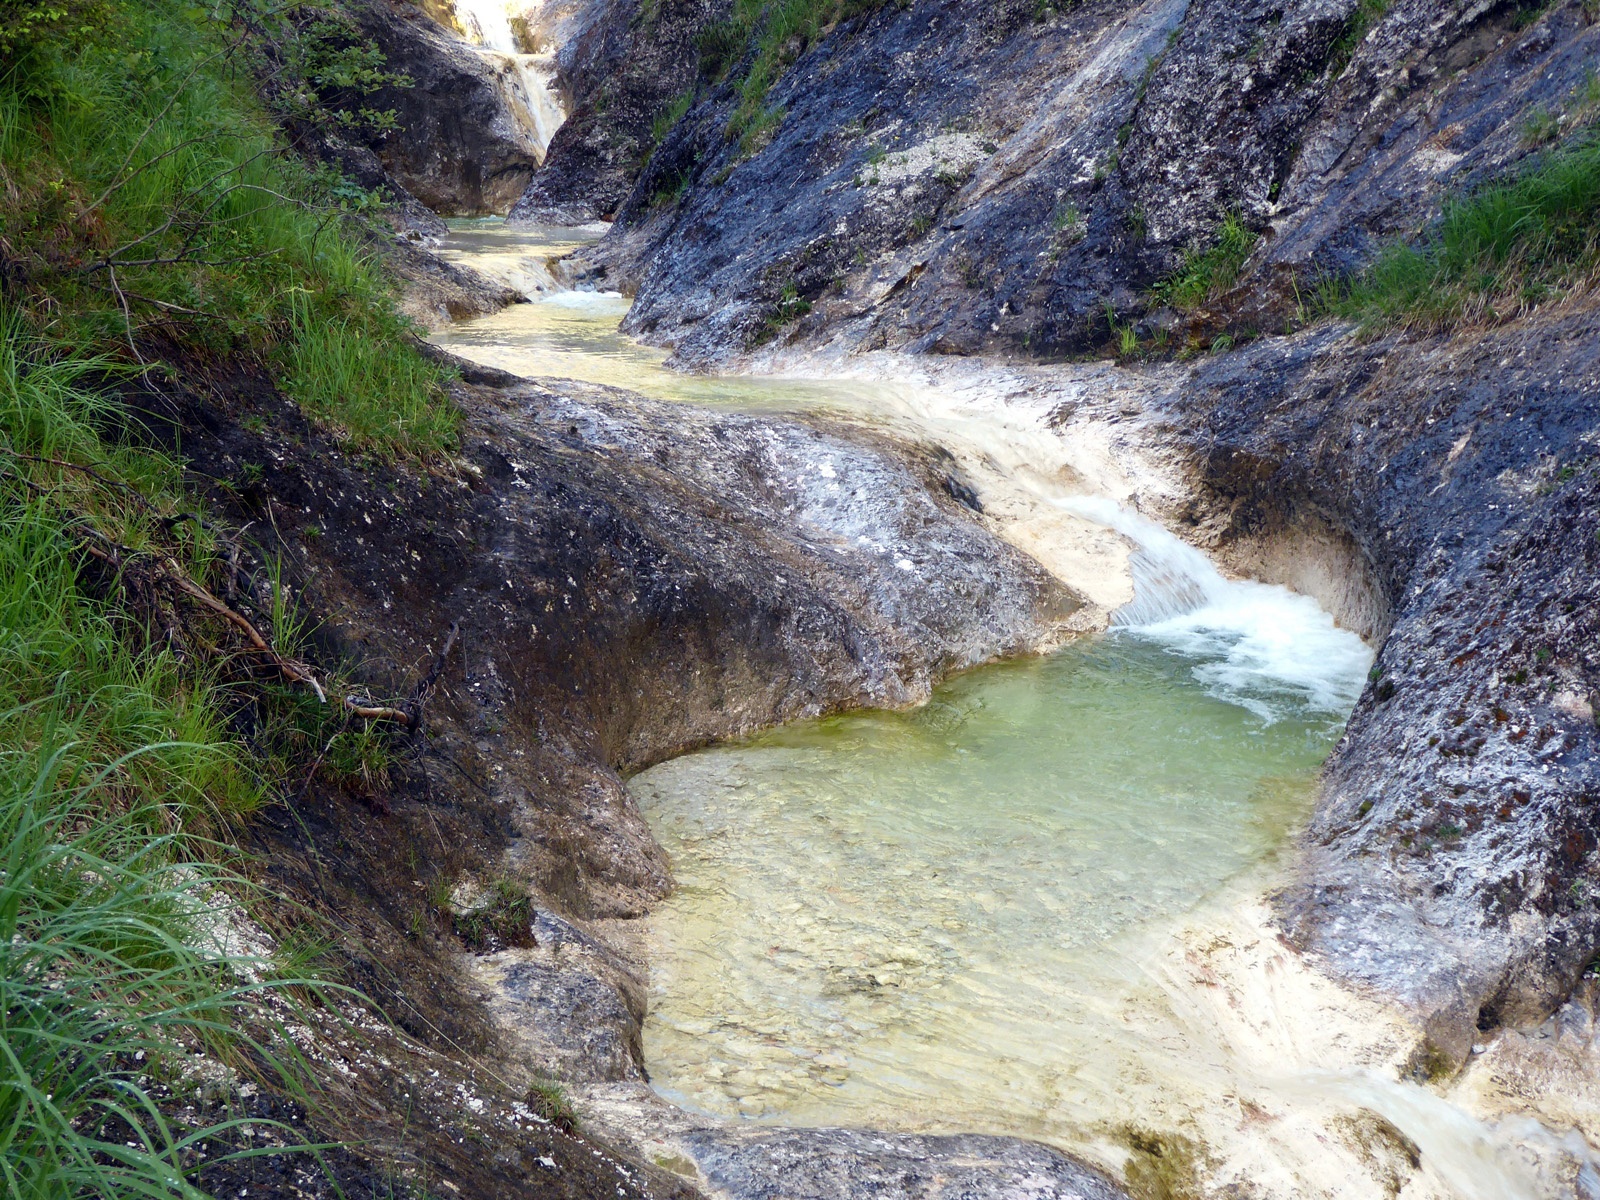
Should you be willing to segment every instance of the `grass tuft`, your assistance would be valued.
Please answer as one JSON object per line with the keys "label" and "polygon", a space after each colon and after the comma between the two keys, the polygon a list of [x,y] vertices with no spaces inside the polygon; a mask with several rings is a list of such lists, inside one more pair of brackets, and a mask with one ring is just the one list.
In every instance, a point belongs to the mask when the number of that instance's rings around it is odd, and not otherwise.
{"label": "grass tuft", "polygon": [[[158,1103],[159,1089],[182,1085],[201,1055],[238,1072],[265,1069],[281,1084],[296,1072],[273,1056],[283,1044],[268,996],[284,997],[292,980],[273,980],[269,961],[229,949],[228,920],[244,883],[209,864],[190,831],[221,831],[259,805],[262,788],[232,744],[218,691],[204,676],[186,668],[161,640],[142,636],[115,606],[95,598],[67,511],[130,544],[154,545],[157,522],[128,487],[165,499],[180,496],[176,466],[159,454],[103,444],[95,428],[110,415],[104,398],[86,387],[112,367],[101,359],[53,357],[26,336],[17,313],[0,307],[0,1174],[9,1196],[195,1197],[202,1143],[231,1133],[234,1119],[195,1130],[172,1128]],[[212,549],[198,532],[186,544],[165,547],[197,571]]]}
{"label": "grass tuft", "polygon": [[701,73],[714,80],[725,79],[736,66],[745,70],[738,84],[739,101],[726,132],[728,140],[739,142],[741,156],[753,155],[768,143],[785,115],[782,109],[767,105],[767,96],[774,84],[806,49],[842,21],[882,8],[888,0],[735,0],[727,18],[706,30],[700,37]]}
{"label": "grass tuft", "polygon": [[1186,254],[1182,266],[1171,275],[1157,283],[1151,290],[1156,303],[1170,306],[1183,312],[1193,312],[1218,298],[1236,282],[1243,265],[1259,239],[1259,234],[1244,227],[1235,214],[1229,214],[1220,225],[1212,245],[1204,250],[1192,250]]}
{"label": "grass tuft", "polygon": [[1386,249],[1368,269],[1349,282],[1324,286],[1320,307],[1369,329],[1399,325],[1423,328],[1444,328],[1475,320],[1503,320],[1573,289],[1591,285],[1600,261],[1600,143],[1592,136],[1544,155],[1514,178],[1489,185],[1447,204],[1438,223],[1419,244],[1397,243]]}
{"label": "grass tuft", "polygon": [[[200,1170],[226,1156],[219,1143],[250,1144],[237,1119],[192,1130],[169,1123],[165,1098],[194,1084],[201,1059],[295,1092],[301,1073],[274,1013],[293,1014],[298,985],[261,956],[232,949],[238,907],[259,894],[218,866],[229,834],[287,774],[292,754],[330,775],[380,786],[387,762],[384,739],[331,705],[298,719],[308,699],[231,652],[237,631],[202,605],[179,612],[182,590],[219,574],[221,532],[186,489],[176,460],[121,436],[130,421],[118,388],[162,364],[252,366],[274,372],[307,413],[368,455],[428,457],[452,445],[456,424],[439,369],[419,354],[360,223],[367,197],[290,156],[253,92],[252,35],[266,7],[249,0],[209,9],[173,0],[26,0],[0,15],[0,274],[6,291],[0,302],[0,1179],[8,1196],[200,1197]],[[280,581],[259,626],[289,654],[298,626]],[[240,747],[246,724],[275,744]]]}
{"label": "grass tuft", "polygon": [[356,448],[386,456],[435,454],[453,441],[455,420],[438,367],[418,353],[410,324],[394,308],[391,285],[368,247],[357,214],[372,198],[290,156],[250,87],[253,44],[239,25],[173,0],[111,5],[117,18],[91,36],[43,40],[0,77],[0,220],[8,278],[22,281],[19,298],[38,328],[69,347],[140,361],[153,345],[179,345],[193,359],[246,356],[295,376],[295,395]]}
{"label": "grass tuft", "polygon": [[1388,12],[1391,0],[1359,0],[1339,37],[1330,49],[1328,69],[1329,77],[1334,78],[1342,74],[1353,58],[1359,46]]}

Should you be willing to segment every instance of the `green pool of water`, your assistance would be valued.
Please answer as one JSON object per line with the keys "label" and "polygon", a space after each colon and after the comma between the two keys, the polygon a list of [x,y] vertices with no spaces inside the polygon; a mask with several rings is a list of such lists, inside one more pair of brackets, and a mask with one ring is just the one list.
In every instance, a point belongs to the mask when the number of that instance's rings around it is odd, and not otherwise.
{"label": "green pool of water", "polygon": [[1137,1070],[1146,1053],[1120,1050],[1117,1007],[1169,930],[1220,889],[1272,856],[1308,807],[1314,775],[1341,731],[1347,701],[1263,678],[1252,708],[1214,694],[1205,653],[1178,653],[1162,639],[1126,631],[1081,641],[1048,657],[979,669],[945,684],[926,707],[810,722],[668,762],[637,776],[630,784],[673,861],[678,889],[654,917],[651,1013],[646,1029],[646,1059],[658,1090],[695,1111],[803,1124],[889,1122],[1067,1135],[1074,1123],[1103,1117],[1118,1071]]}

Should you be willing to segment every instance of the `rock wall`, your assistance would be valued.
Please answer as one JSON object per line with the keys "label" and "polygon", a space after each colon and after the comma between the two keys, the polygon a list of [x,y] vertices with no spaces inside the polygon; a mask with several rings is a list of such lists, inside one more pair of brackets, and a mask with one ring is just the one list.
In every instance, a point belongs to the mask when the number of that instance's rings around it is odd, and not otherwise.
{"label": "rock wall", "polygon": [[[1555,114],[1588,77],[1600,39],[1581,0],[1543,7],[1475,0],[1397,0],[1383,7],[1343,0],[1242,4],[1219,0],[1088,1],[1064,5],[925,0],[867,8],[798,53],[766,99],[781,119],[755,152],[726,134],[738,97],[730,82],[700,78],[694,105],[646,159],[634,152],[647,107],[685,90],[684,29],[658,14],[611,22],[584,69],[597,78],[608,64],[636,101],[614,120],[592,108],[553,151],[519,211],[579,202],[587,185],[604,212],[621,190],[618,165],[633,162],[633,189],[588,268],[638,296],[627,329],[695,364],[735,358],[769,341],[944,353],[1077,354],[1107,346],[1115,323],[1209,345],[1218,332],[1281,332],[1320,273],[1359,265],[1379,238],[1424,224],[1441,200],[1532,151],[1523,126],[1538,109]],[[1207,312],[1164,310],[1147,289],[1211,243],[1229,214],[1263,235],[1236,286]],[[649,11],[703,24],[718,14],[663,5]],[[602,165],[592,150],[609,138],[631,149]]]}
{"label": "rock wall", "polygon": [[[1359,269],[1385,238],[1423,229],[1442,202],[1537,151],[1529,117],[1573,111],[1600,54],[1592,8],[1577,1],[1531,6],[1476,0],[1310,0],[1245,5],[1208,0],[1052,5],[925,0],[860,8],[809,46],[796,43],[767,101],[778,118],[767,140],[743,146],[726,135],[737,98],[729,82],[700,77],[695,102],[643,165],[610,235],[572,269],[638,293],[625,328],[695,364],[810,350],[1052,356],[1098,350],[1118,325],[1207,347],[1218,333],[1269,334],[1294,323],[1299,298],[1321,274]],[[1442,1061],[1459,1062],[1477,1029],[1545,1015],[1569,992],[1600,942],[1593,901],[1600,765],[1596,757],[1594,456],[1597,328],[1592,297],[1580,289],[1568,301],[1496,328],[1365,340],[1328,326],[1202,359],[1164,401],[1199,488],[1192,533],[1225,557],[1331,590],[1330,564],[1360,564],[1342,609],[1383,644],[1378,671],[1330,765],[1300,884],[1283,902],[1293,934],[1343,976],[1396,994],[1426,1018]],[[1260,236],[1235,286],[1196,313],[1167,310],[1149,289],[1232,217]],[[1284,544],[1311,535],[1318,563],[1279,562]],[[640,18],[608,53],[627,56],[651,26]]]}
{"label": "rock wall", "polygon": [[408,76],[411,86],[387,86],[361,98],[361,106],[396,112],[397,129],[388,132],[350,131],[326,153],[365,187],[385,186],[440,216],[473,216],[506,212],[528,185],[540,162],[539,152],[506,104],[495,66],[427,12],[403,0],[351,0],[345,5],[361,38],[370,40],[384,55],[387,69]]}
{"label": "rock wall", "polygon": [[1195,451],[1201,482],[1229,513],[1223,540],[1274,533],[1310,516],[1351,532],[1392,609],[1373,676],[1330,763],[1298,883],[1282,900],[1290,930],[1338,974],[1396,996],[1424,1016],[1442,1061],[1460,1063],[1480,1029],[1541,1020],[1570,994],[1599,947],[1600,733],[1600,610],[1593,600],[1600,572],[1600,312],[1576,303],[1490,331],[1364,341],[1336,328],[1262,342],[1206,363],[1169,401]]}
{"label": "rock wall", "polygon": [[[948,671],[1051,643],[1080,604],[1073,592],[986,529],[947,457],[846,425],[721,414],[570,383],[554,388],[460,363],[464,431],[458,457],[429,471],[348,457],[269,390],[235,398],[236,412],[191,395],[181,398],[184,451],[219,509],[271,536],[299,602],[320,618],[321,656],[353,663],[377,695],[405,695],[434,662],[443,663],[423,736],[401,750],[389,778],[344,790],[304,787],[255,832],[278,886],[323,912],[341,933],[345,972],[431,1053],[419,1075],[394,1045],[331,1070],[374,1153],[417,1157],[416,1139],[467,1195],[689,1196],[688,1186],[597,1143],[531,1123],[516,1097],[534,1081],[642,1086],[643,963],[607,938],[618,920],[642,916],[669,888],[668,864],[622,783],[620,774],[712,739],[846,707],[915,703]],[[1015,1196],[1028,1179],[1117,1192],[1071,1157],[1014,1139],[980,1139],[992,1172],[965,1151],[910,1139],[891,1153],[858,1134],[853,1158],[808,1150],[802,1135],[773,1162],[705,1124],[706,1158],[773,1188],[787,1181],[784,1156],[806,1158],[824,1182],[842,1167],[888,1196],[921,1197],[947,1167],[995,1178],[985,1195]],[[529,892],[531,921],[507,942],[475,940],[469,921],[504,882]],[[463,1157],[454,1147],[466,1137],[489,1153]],[[409,1135],[414,1101],[427,1129]]]}
{"label": "rock wall", "polygon": [[562,81],[570,100],[569,116],[551,143],[547,159],[511,212],[513,221],[571,224],[614,218],[632,192],[636,179],[654,151],[654,125],[680,96],[695,84],[700,56],[699,33],[727,13],[732,0],[586,0],[563,23],[558,54]]}

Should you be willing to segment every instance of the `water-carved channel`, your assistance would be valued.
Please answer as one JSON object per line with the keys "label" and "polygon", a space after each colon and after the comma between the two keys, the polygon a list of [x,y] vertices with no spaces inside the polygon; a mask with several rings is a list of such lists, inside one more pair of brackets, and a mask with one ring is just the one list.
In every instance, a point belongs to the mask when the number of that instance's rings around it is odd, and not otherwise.
{"label": "water-carved channel", "polygon": [[[1414,1041],[1390,1012],[1330,984],[1278,941],[1264,904],[1371,663],[1370,650],[1308,598],[1274,586],[1226,580],[1200,553],[1099,496],[1045,495],[1041,502],[1122,535],[1134,592],[1104,632],[1084,635],[1046,656],[973,669],[943,684],[923,708],[813,720],[678,758],[637,775],[629,786],[672,860],[677,890],[650,918],[651,996],[644,1051],[655,1089],[692,1113],[784,1125],[980,1131],[1041,1137],[1135,1177],[1141,1144],[1172,1184],[1248,1182],[1253,1196],[1393,1195],[1477,1198],[1550,1195],[1548,1163],[1582,1150],[1524,1118],[1495,1119],[1422,1083],[1405,1063]],[[520,373],[624,386],[660,398],[762,410],[876,411],[872,383],[684,376],[616,331],[627,305],[620,295],[562,290],[546,261],[601,231],[537,234],[482,221],[457,225],[445,252],[511,281],[532,301],[435,335],[457,354]]]}

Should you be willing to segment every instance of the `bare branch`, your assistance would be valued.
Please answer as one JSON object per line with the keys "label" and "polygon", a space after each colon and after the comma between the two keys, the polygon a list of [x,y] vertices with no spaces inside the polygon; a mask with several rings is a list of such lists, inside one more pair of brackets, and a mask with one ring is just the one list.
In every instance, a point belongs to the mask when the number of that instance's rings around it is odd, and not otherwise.
{"label": "bare branch", "polygon": [[152,132],[167,115],[186,90],[189,84],[201,70],[218,58],[229,57],[243,45],[248,33],[243,31],[235,41],[197,62],[176,86],[164,107],[152,118],[128,152],[113,176],[113,181],[99,197],[79,213],[80,219],[87,216],[104,203],[113,194],[135,176],[119,178]]}

